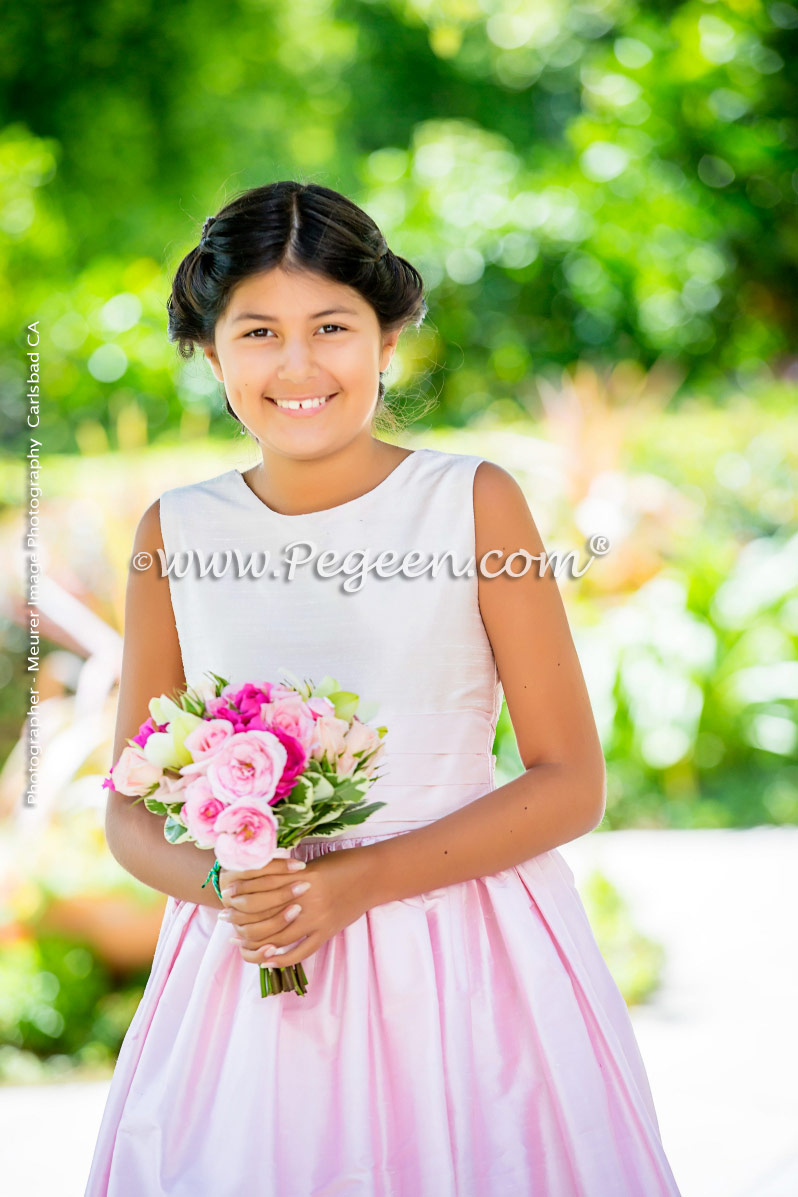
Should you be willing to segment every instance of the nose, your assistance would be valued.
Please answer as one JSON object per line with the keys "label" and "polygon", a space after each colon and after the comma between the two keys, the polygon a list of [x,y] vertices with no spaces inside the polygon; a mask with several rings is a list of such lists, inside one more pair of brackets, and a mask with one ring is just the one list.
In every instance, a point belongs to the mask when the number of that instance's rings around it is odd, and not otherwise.
{"label": "nose", "polygon": [[313,364],[313,351],[302,338],[286,339],[280,358],[277,370],[277,377],[281,380],[296,383],[311,381],[318,376]]}

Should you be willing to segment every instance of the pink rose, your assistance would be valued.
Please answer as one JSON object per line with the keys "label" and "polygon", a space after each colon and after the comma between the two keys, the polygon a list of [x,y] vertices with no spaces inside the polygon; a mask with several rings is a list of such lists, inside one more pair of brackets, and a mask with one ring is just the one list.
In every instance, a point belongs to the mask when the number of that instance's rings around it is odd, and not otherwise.
{"label": "pink rose", "polygon": [[219,751],[227,739],[234,734],[233,728],[229,720],[223,719],[212,719],[204,721],[195,727],[185,738],[184,743],[186,748],[190,753],[193,759],[191,764],[183,766],[182,772],[188,774],[195,773],[204,769],[209,759]]}
{"label": "pink rose", "polygon": [[226,804],[213,794],[206,777],[198,777],[185,788],[185,801],[181,811],[181,817],[192,837],[201,848],[211,848],[215,846],[216,836],[214,825],[221,812],[226,809]]}
{"label": "pink rose", "polygon": [[316,721],[317,742],[312,752],[313,759],[320,760],[326,755],[332,765],[345,750],[345,736],[349,726],[347,721],[331,715],[324,715]]}
{"label": "pink rose", "polygon": [[268,807],[252,806],[243,803],[227,806],[218,816],[214,825],[216,858],[223,868],[238,871],[262,868],[271,860],[277,846],[278,823],[272,811]]}
{"label": "pink rose", "polygon": [[335,769],[338,776],[342,778],[351,777],[358,766],[358,760],[350,752],[345,750],[337,759],[335,763]]}
{"label": "pink rose", "polygon": [[112,788],[126,796],[137,797],[148,794],[152,787],[160,782],[163,776],[163,770],[158,766],[151,764],[144,755],[141,747],[128,745],[122,751],[119,758],[112,770]]}
{"label": "pink rose", "polygon": [[300,742],[309,754],[316,742],[316,717],[298,693],[289,690],[274,697],[278,687],[273,687],[272,695],[273,701],[261,703],[260,717],[266,727],[270,729],[280,728]]}
{"label": "pink rose", "polygon": [[212,756],[207,767],[207,778],[214,795],[226,802],[247,801],[268,803],[273,796],[287,762],[288,752],[277,736],[267,731],[253,730],[237,733],[228,737],[219,751]]}
{"label": "pink rose", "polygon": [[325,715],[334,714],[335,710],[334,705],[329,698],[321,696],[313,696],[307,700],[306,706],[311,710],[315,719],[320,718]]}
{"label": "pink rose", "polygon": [[159,794],[163,794],[166,801],[175,801],[177,796],[192,780],[191,776],[184,776],[182,775],[175,777],[165,771],[159,787]]}
{"label": "pink rose", "polygon": [[[351,726],[345,737],[347,753],[354,754],[358,752],[363,753],[357,760],[357,767],[362,767],[367,776],[371,776],[383,754],[384,743],[378,732],[369,725],[363,722],[355,715]],[[363,757],[371,753],[375,754],[363,765]]]}

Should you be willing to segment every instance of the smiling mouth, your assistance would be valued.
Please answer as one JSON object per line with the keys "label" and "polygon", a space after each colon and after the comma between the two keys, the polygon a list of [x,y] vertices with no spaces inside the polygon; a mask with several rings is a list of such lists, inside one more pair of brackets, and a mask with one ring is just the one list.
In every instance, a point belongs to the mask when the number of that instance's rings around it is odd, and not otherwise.
{"label": "smiling mouth", "polygon": [[316,397],[304,400],[278,400],[267,396],[268,400],[281,410],[292,412],[310,412],[320,410],[326,406],[339,392],[335,392],[325,397]]}

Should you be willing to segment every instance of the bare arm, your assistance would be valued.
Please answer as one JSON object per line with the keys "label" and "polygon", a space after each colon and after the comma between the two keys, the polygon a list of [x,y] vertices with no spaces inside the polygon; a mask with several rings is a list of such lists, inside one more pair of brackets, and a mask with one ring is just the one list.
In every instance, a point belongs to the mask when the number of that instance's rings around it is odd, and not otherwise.
{"label": "bare arm", "polygon": [[[457,811],[419,829],[362,848],[364,866],[378,904],[501,871],[590,832],[602,820],[606,798],[605,763],[587,691],[557,583],[550,571],[539,577],[539,563],[535,560],[523,578],[478,576],[479,608],[492,646],[525,773]],[[538,555],[545,549],[519,484],[509,473],[490,461],[477,466],[474,487],[477,562],[489,550],[501,549],[501,555],[488,558],[487,568],[494,574],[508,555],[520,549]],[[518,558],[510,568],[519,573],[522,563]]]}
{"label": "bare arm", "polygon": [[[186,685],[167,577],[162,575],[157,550],[163,548],[158,500],[146,510],[138,525],[131,557],[145,551],[153,555],[150,569],[139,571],[130,566],[127,585],[123,657],[113,757],[115,763],[128,741],[148,717],[149,700],[163,693],[169,695]],[[109,850],[126,871],[150,887],[180,899],[221,909],[221,904],[211,885],[201,888],[214,861],[214,852],[197,848],[193,843],[170,844],[163,835],[164,817],[149,812],[142,803],[108,789],[105,826]]]}

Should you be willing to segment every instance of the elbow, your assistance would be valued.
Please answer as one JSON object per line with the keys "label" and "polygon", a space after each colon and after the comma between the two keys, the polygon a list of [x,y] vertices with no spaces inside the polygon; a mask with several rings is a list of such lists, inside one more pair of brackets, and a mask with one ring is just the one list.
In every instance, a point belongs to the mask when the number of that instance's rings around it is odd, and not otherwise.
{"label": "elbow", "polygon": [[596,829],[603,820],[606,810],[607,787],[605,762],[602,754],[598,761],[577,769],[573,768],[569,769],[570,779],[570,791],[576,800],[573,806],[580,811],[581,834],[586,834]]}
{"label": "elbow", "polygon": [[586,803],[589,825],[587,831],[595,830],[603,820],[606,812],[607,790],[606,767],[603,755],[602,754],[599,768],[593,779],[592,784],[588,786],[588,795]]}
{"label": "elbow", "polygon": [[130,837],[125,827],[125,816],[130,812],[129,800],[118,794],[109,792],[104,824],[106,843],[111,854],[117,862],[128,871],[126,860],[125,846],[129,844]]}
{"label": "elbow", "polygon": [[558,792],[571,822],[576,824],[575,831],[578,836],[586,834],[598,827],[605,815],[607,790],[606,769],[603,754],[589,763],[578,763],[562,761],[541,762],[526,767],[527,774],[534,779],[535,768],[542,767],[556,772]]}

